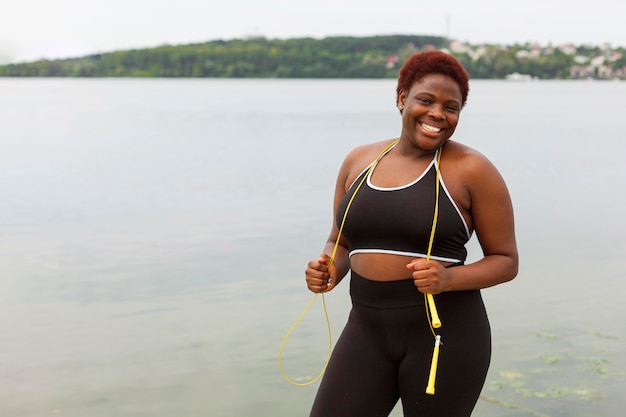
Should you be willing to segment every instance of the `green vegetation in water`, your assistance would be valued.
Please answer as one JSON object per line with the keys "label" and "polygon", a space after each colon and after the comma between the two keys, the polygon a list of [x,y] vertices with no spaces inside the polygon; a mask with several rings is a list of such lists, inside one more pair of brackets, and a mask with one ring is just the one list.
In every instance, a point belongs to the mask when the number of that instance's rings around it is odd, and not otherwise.
{"label": "green vegetation in water", "polygon": [[[547,352],[539,354],[532,362],[526,363],[524,367],[528,371],[521,371],[516,369],[500,370],[495,378],[490,378],[485,385],[481,399],[486,402],[504,408],[518,411],[522,414],[538,417],[555,417],[546,410],[554,407],[554,402],[578,404],[603,401],[602,387],[623,376],[610,368],[609,360],[603,356],[611,352],[606,347],[594,349],[594,355],[562,349],[556,350],[556,344],[563,340],[554,334],[540,333],[535,337],[553,345],[544,346]],[[622,342],[623,338],[602,334],[591,330],[591,335],[601,339]],[[621,344],[618,349],[624,349]]]}

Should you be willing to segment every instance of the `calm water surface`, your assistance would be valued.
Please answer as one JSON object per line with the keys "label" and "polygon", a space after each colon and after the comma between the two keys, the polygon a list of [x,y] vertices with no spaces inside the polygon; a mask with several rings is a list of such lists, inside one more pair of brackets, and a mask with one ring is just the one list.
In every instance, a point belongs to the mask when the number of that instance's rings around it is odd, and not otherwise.
{"label": "calm water surface", "polygon": [[[320,252],[331,222],[332,193],[336,174],[344,155],[356,145],[397,136],[399,128],[393,81],[234,80],[0,79],[0,385],[0,415],[13,417],[70,416],[82,417],[139,416],[306,416],[318,384],[303,388],[291,386],[279,374],[276,356],[285,333],[312,297],[302,281],[305,263]],[[522,268],[516,281],[483,291],[492,324],[494,351],[489,377],[474,415],[492,417],[623,415],[626,364],[625,291],[621,260],[626,252],[625,187],[626,83],[474,81],[455,138],[482,151],[498,166],[509,186],[514,201]],[[317,374],[324,363],[328,341],[319,299],[286,344],[283,362],[289,375],[302,381]],[[346,284],[326,296],[334,337],[338,336],[350,308]],[[470,259],[480,257],[476,240],[471,241]]]}

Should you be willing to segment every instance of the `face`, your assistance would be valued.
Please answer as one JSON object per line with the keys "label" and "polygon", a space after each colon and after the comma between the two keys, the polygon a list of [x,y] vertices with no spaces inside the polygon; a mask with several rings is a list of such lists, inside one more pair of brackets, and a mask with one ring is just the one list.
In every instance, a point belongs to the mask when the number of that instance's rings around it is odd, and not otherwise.
{"label": "face", "polygon": [[419,149],[427,151],[435,150],[444,144],[453,134],[457,125],[461,111],[462,95],[460,87],[455,80],[448,76],[441,74],[430,74],[413,83],[408,92],[401,91],[398,100],[398,105],[402,112],[402,131],[401,138],[410,142]]}

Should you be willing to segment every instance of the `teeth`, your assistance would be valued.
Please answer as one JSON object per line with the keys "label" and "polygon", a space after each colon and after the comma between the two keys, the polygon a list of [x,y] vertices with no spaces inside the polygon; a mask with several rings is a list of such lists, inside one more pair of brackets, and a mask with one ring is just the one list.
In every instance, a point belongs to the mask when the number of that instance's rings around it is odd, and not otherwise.
{"label": "teeth", "polygon": [[426,124],[422,124],[422,127],[426,130],[433,133],[439,133],[441,130],[442,129],[434,126],[431,126]]}

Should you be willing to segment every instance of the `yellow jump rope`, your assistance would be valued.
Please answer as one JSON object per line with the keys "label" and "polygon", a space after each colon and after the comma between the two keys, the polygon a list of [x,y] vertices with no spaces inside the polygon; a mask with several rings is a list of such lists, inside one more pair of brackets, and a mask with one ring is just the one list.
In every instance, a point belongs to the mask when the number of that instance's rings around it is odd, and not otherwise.
{"label": "yellow jump rope", "polygon": [[[317,292],[298,318],[288,331],[283,340],[280,346],[278,357],[279,369],[284,378],[290,383],[297,386],[307,386],[319,380],[327,368],[329,363],[332,351],[332,339],[331,328],[324,296],[321,292],[329,342],[328,355],[325,363],[319,374],[311,380],[303,383],[297,382],[288,377],[283,368],[282,361],[282,356],[285,345],[291,334],[313,305],[318,295]],[[442,344],[440,335],[436,335],[434,329],[441,327],[441,322],[438,315],[433,295],[424,293],[425,306],[430,328],[435,338],[435,343],[428,382],[426,390],[427,394],[434,395],[435,391],[435,383],[439,352],[440,345]],[[339,230],[335,245],[328,262],[328,268],[333,264],[339,244],[340,239],[349,209],[358,191],[377,163],[391,148],[397,144],[399,140],[395,140],[384,149],[370,166],[366,173],[358,184],[347,205]],[[436,170],[436,197],[433,220],[427,253],[426,260],[429,260],[434,239],[438,216],[439,191],[440,177],[439,164],[441,156],[441,149],[438,154],[435,166]]]}

